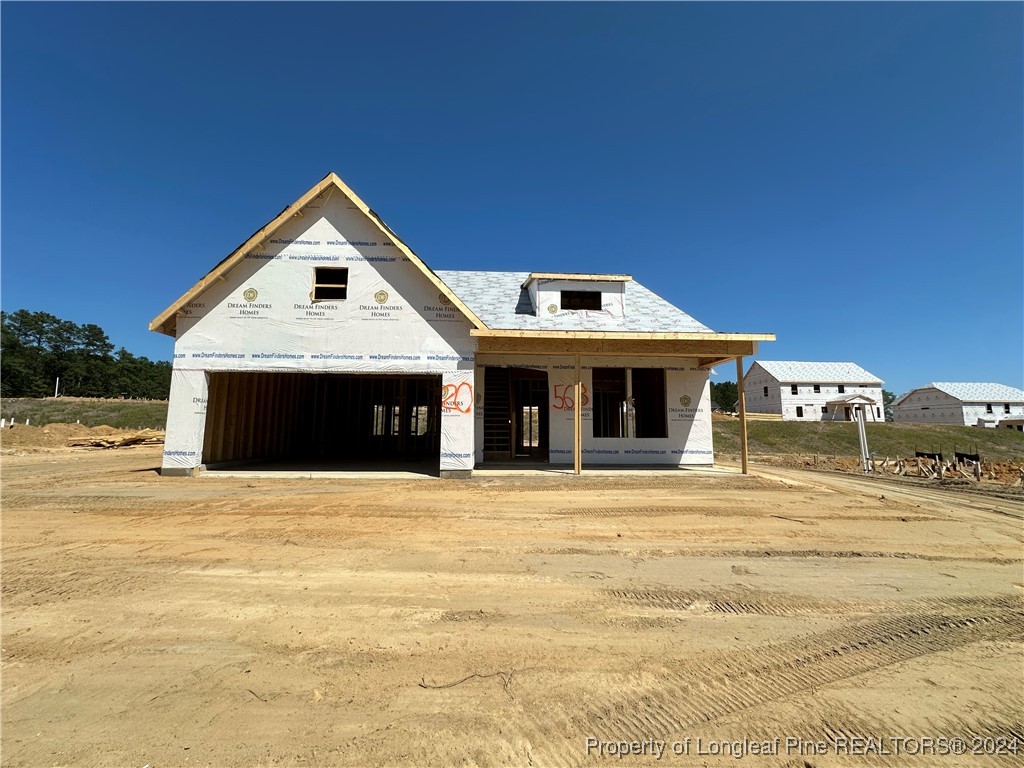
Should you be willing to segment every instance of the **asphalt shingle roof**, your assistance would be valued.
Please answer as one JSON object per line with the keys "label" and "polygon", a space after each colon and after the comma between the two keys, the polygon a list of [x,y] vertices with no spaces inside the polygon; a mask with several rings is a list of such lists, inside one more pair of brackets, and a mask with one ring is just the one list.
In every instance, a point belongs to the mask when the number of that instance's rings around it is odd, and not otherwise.
{"label": "asphalt shingle roof", "polygon": [[531,273],[523,272],[444,271],[434,272],[489,328],[505,330],[583,330],[602,331],[708,333],[713,331],[667,301],[635,281],[625,282],[625,317],[618,318],[601,311],[564,312],[554,316],[538,316],[532,312],[532,308],[521,287]]}

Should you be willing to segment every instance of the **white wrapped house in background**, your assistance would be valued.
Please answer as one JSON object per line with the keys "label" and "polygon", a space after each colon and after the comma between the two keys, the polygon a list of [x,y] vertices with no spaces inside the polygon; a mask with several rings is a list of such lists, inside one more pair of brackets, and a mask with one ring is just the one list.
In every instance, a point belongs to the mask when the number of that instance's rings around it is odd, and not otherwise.
{"label": "white wrapped house in background", "polygon": [[1024,390],[1003,384],[972,382],[934,382],[906,392],[894,401],[893,408],[894,421],[925,424],[947,424],[1007,428],[1024,431]]}
{"label": "white wrapped house in background", "polygon": [[779,414],[784,421],[853,421],[855,413],[863,413],[867,422],[885,420],[882,387],[882,380],[853,362],[759,361],[753,363],[743,379],[747,410],[752,413]]}
{"label": "white wrapped house in background", "polygon": [[577,473],[584,464],[712,465],[709,368],[756,352],[758,341],[773,340],[772,334],[723,334],[714,332],[636,282],[629,275],[432,271],[333,172],[251,237],[154,320],[149,328],[176,338],[163,473],[192,475],[198,468],[255,464],[315,470],[350,466],[355,462],[415,462],[449,476],[467,476],[476,465],[524,460],[572,465]]}

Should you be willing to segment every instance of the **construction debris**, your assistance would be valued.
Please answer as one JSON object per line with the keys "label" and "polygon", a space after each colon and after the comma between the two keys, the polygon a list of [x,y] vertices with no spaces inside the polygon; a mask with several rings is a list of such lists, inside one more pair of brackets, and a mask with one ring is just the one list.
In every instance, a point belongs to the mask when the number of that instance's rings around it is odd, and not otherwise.
{"label": "construction debris", "polygon": [[68,439],[67,443],[69,447],[103,448],[101,449],[118,448],[139,445],[150,445],[163,444],[165,432],[149,429],[131,433],[93,436]]}

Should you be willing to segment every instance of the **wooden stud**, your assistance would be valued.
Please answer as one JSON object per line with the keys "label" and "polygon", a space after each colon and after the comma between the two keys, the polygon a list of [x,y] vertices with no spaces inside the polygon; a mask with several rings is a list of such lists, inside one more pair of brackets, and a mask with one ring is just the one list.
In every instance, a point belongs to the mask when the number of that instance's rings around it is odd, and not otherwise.
{"label": "wooden stud", "polygon": [[219,403],[220,417],[218,420],[218,427],[215,439],[216,452],[218,461],[224,461],[226,456],[225,443],[225,435],[227,431],[227,421],[229,412],[231,392],[231,374],[224,372],[218,374],[221,380],[221,386],[219,396]]}
{"label": "wooden stud", "polygon": [[267,407],[265,413],[265,421],[264,428],[267,432],[265,456],[269,458],[276,456],[276,424],[275,413],[279,396],[279,386],[278,375],[272,372],[268,372],[268,392]]}
{"label": "wooden stud", "polygon": [[280,454],[285,457],[290,452],[291,440],[291,430],[293,425],[293,421],[291,417],[291,408],[294,396],[294,375],[290,373],[284,373],[284,392],[281,400],[280,421],[281,419],[280,430],[282,438]]}
{"label": "wooden stud", "polygon": [[276,374],[279,379],[279,394],[274,406],[275,422],[275,457],[281,458],[286,452],[286,435],[285,428],[287,416],[287,405],[290,383],[288,373],[281,372]]}
{"label": "wooden stud", "polygon": [[218,424],[223,415],[223,410],[220,404],[220,391],[222,384],[218,372],[210,372],[207,408],[207,421],[206,432],[204,436],[203,463],[212,463],[217,460],[216,451],[218,432]]}
{"label": "wooden stud", "polygon": [[239,372],[239,381],[238,414],[235,432],[232,442],[235,459],[247,459],[245,452],[246,434],[250,426],[247,422],[251,383],[251,373],[245,372]]}
{"label": "wooden stud", "polygon": [[257,444],[255,449],[256,455],[260,458],[265,458],[267,454],[268,439],[269,433],[267,419],[269,397],[270,379],[269,374],[265,372],[260,372],[260,383],[258,396],[259,430],[257,437]]}
{"label": "wooden stud", "polygon": [[736,368],[740,426],[741,458],[741,470],[744,475],[748,474],[748,442],[745,401],[745,396],[743,382],[743,358],[741,356],[736,358]]}
{"label": "wooden stud", "polygon": [[234,460],[232,444],[232,438],[237,427],[238,378],[239,374],[233,372],[225,374],[227,386],[226,393],[225,415],[224,426],[221,438],[221,461]]}
{"label": "wooden stud", "polygon": [[288,406],[288,429],[287,433],[288,439],[286,450],[286,454],[293,454],[297,443],[298,425],[298,408],[300,400],[299,392],[300,390],[301,378],[305,375],[293,373],[291,376],[291,389],[287,404]]}
{"label": "wooden stud", "polygon": [[201,460],[203,462],[208,462],[209,460],[213,434],[213,422],[215,418],[215,374],[208,374],[207,406],[206,423],[204,429],[204,437]]}
{"label": "wooden stud", "polygon": [[244,449],[246,458],[252,459],[254,455],[256,434],[258,429],[258,389],[261,376],[259,372],[248,373],[249,384],[248,388],[249,392],[247,415],[247,423]]}
{"label": "wooden stud", "polygon": [[704,368],[711,368],[726,362],[733,358],[717,356],[715,357],[702,357],[698,358],[697,363],[698,366]]}
{"label": "wooden stud", "polygon": [[281,373],[281,393],[277,404],[276,413],[277,422],[278,446],[276,452],[278,456],[284,456],[287,452],[287,447],[288,437],[287,433],[288,419],[288,405],[291,392],[291,382],[289,373]]}

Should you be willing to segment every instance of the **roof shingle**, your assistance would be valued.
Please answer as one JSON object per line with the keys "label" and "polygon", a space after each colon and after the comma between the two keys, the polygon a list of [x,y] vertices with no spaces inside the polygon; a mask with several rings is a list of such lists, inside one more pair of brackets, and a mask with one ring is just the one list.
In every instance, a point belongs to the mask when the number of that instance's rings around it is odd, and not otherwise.
{"label": "roof shingle", "polygon": [[531,273],[526,272],[495,272],[441,270],[434,273],[492,330],[583,330],[602,331],[708,333],[713,331],[667,301],[635,281],[624,282],[625,317],[613,317],[602,311],[563,312],[555,316],[538,316],[533,313],[527,297],[524,307],[522,286]]}

